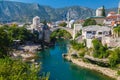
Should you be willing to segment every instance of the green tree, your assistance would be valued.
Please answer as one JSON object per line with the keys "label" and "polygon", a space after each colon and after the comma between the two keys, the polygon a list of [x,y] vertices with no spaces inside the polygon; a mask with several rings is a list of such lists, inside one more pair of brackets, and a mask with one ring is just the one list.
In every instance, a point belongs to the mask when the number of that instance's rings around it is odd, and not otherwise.
{"label": "green tree", "polygon": [[73,40],[69,42],[71,43],[73,49],[77,50],[81,50],[80,49],[85,47],[84,43],[78,43],[77,41]]}
{"label": "green tree", "polygon": [[9,51],[11,50],[11,46],[12,42],[10,37],[9,36],[8,31],[6,30],[2,27],[0,27],[0,58],[8,55]]}
{"label": "green tree", "polygon": [[10,57],[8,56],[12,48],[12,44],[14,39],[19,39],[23,41],[27,40],[28,41],[30,39],[34,38],[34,34],[33,34],[25,28],[24,27],[18,28],[20,27],[16,27],[2,26],[4,27],[0,27],[0,80],[48,80],[49,74],[46,75],[48,76],[44,75],[40,77],[38,74],[40,68],[39,65],[36,69],[36,66],[33,64],[34,65],[28,64],[19,60],[13,60],[9,58],[5,58],[7,57],[5,56]]}
{"label": "green tree", "polygon": [[109,56],[109,54],[107,52],[108,49],[106,44],[104,47],[101,42],[97,39],[93,39],[92,44],[93,42],[93,56],[99,58],[105,58]]}
{"label": "green tree", "polygon": [[120,63],[120,48],[116,48],[115,50],[111,51],[111,54],[109,58],[109,62],[111,66],[112,67],[116,66],[116,64]]}
{"label": "green tree", "polygon": [[0,59],[0,80],[48,80],[49,74],[48,76],[44,76],[42,77],[41,75],[41,78],[38,74],[38,73],[40,70],[40,66],[36,67],[34,64],[28,64],[19,60],[13,60],[9,58],[4,58],[6,59]]}
{"label": "green tree", "polygon": [[104,16],[106,16],[104,5],[102,11],[102,16],[106,17]]}
{"label": "green tree", "polygon": [[44,25],[47,25],[47,21],[45,19],[43,22]]}
{"label": "green tree", "polygon": [[0,27],[0,57],[2,57],[8,55],[8,54],[12,47],[13,41],[14,40],[21,40],[23,42],[32,40],[33,41],[34,39],[38,39],[35,37],[39,37],[35,35],[37,34],[34,34],[29,31],[24,27],[17,27],[13,26],[15,27],[10,26],[12,27],[8,26],[4,25],[5,26]]}
{"label": "green tree", "polygon": [[92,25],[96,25],[97,24],[95,20],[93,19],[86,19],[84,23],[83,24],[84,28],[86,26]]}
{"label": "green tree", "polygon": [[115,26],[117,27],[113,28],[113,32],[115,37],[120,37],[120,26]]}
{"label": "green tree", "polygon": [[79,30],[75,36],[76,38],[81,35],[82,35],[82,30],[80,30],[80,32]]}
{"label": "green tree", "polygon": [[63,22],[59,24],[59,26],[64,27],[66,27],[67,23],[65,22]]}
{"label": "green tree", "polygon": [[50,37],[52,41],[53,38],[59,37],[58,38],[64,37],[66,39],[70,39],[71,38],[71,34],[65,30],[61,29],[57,29],[59,30],[55,30],[54,33],[53,31]]}

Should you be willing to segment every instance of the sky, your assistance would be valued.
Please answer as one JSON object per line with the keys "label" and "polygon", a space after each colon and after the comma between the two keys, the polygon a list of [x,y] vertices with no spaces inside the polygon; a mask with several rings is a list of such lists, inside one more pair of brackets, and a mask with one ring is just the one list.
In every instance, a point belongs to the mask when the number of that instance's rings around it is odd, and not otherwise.
{"label": "sky", "polygon": [[29,3],[39,3],[41,5],[45,5],[50,6],[55,8],[59,8],[71,6],[79,5],[80,6],[87,7],[95,9],[104,5],[106,8],[110,8],[117,7],[120,0],[8,0],[11,1],[15,1]]}

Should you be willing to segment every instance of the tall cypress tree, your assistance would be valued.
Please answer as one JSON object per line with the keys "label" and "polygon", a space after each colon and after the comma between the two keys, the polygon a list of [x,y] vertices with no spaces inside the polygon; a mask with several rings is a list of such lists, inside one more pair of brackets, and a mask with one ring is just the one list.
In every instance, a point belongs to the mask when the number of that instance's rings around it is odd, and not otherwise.
{"label": "tall cypress tree", "polygon": [[102,11],[102,16],[106,17],[104,16],[106,16],[104,5]]}

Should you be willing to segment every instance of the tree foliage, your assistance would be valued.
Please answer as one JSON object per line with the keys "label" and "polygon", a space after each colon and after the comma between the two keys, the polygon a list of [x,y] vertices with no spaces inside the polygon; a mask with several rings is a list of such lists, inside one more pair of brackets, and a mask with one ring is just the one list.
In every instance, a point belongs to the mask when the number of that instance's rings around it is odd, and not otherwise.
{"label": "tree foliage", "polygon": [[113,31],[116,37],[120,37],[120,26],[115,26],[117,27],[113,28]]}
{"label": "tree foliage", "polygon": [[59,26],[64,27],[66,27],[67,23],[65,22],[63,22],[59,24]]}
{"label": "tree foliage", "polygon": [[116,48],[116,49],[111,51],[111,54],[109,58],[109,62],[111,66],[112,67],[116,66],[115,65],[120,63],[120,48]]}
{"label": "tree foliage", "polygon": [[0,58],[5,56],[8,55],[9,50],[10,52],[10,47],[12,43],[11,39],[7,33],[2,26],[1,28],[0,26]]}
{"label": "tree foliage", "polygon": [[77,50],[81,50],[80,49],[85,47],[84,43],[79,43],[74,40],[73,40],[70,42],[73,48],[73,49]]}
{"label": "tree foliage", "polygon": [[40,76],[38,72],[40,71],[40,67],[39,66],[37,67],[33,64],[28,64],[24,62],[23,62],[20,60],[13,60],[9,58],[5,58],[10,56],[7,55],[10,53],[10,52],[12,48],[13,42],[13,40],[17,40],[18,39],[24,42],[24,41],[28,41],[33,39],[35,38],[34,34],[29,31],[25,28],[24,27],[8,26],[5,25],[5,26],[0,27],[0,80],[48,80],[49,76],[49,75],[48,73],[46,77],[46,75],[42,75]]}
{"label": "tree foliage", "polygon": [[24,27],[9,26],[5,26],[7,25],[0,27],[0,57],[4,57],[4,56],[8,55],[8,53],[10,50],[12,46],[13,42],[13,40],[20,40],[22,42],[28,41],[36,39],[37,35],[36,37],[35,34],[34,34],[29,31]]}
{"label": "tree foliage", "polygon": [[52,39],[58,37],[58,38],[63,37],[67,39],[70,39],[71,38],[71,34],[65,30],[61,29],[59,29],[53,32],[52,33],[50,37]]}
{"label": "tree foliage", "polygon": [[81,35],[82,35],[82,30],[80,30],[80,32],[79,30],[75,36],[76,38]]}
{"label": "tree foliage", "polygon": [[83,26],[96,25],[97,24],[95,20],[93,19],[86,19],[84,23],[83,22]]}
{"label": "tree foliage", "polygon": [[37,67],[33,64],[28,64],[19,60],[13,60],[9,58],[4,58],[6,59],[0,59],[0,80],[47,80],[47,77],[39,77],[38,72],[40,71],[40,67],[41,66]]}
{"label": "tree foliage", "polygon": [[120,70],[118,70],[117,73],[120,77]]}
{"label": "tree foliage", "polygon": [[106,16],[104,5],[102,11],[102,16],[106,17],[104,16]]}
{"label": "tree foliage", "polygon": [[91,42],[93,43],[93,49],[94,47],[93,52],[94,50],[93,56],[99,58],[105,58],[109,56],[109,54],[107,52],[108,49],[106,44],[104,47],[101,42],[97,39],[95,39]]}

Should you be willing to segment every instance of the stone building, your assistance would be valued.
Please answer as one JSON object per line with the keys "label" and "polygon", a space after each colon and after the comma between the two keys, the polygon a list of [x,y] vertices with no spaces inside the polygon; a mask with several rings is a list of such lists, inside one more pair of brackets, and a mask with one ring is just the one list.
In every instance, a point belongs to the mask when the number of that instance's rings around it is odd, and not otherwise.
{"label": "stone building", "polygon": [[96,9],[96,16],[92,16],[88,18],[93,19],[95,20],[97,24],[103,24],[105,17],[104,15],[103,17],[103,7],[99,7],[101,8]]}
{"label": "stone building", "polygon": [[[92,40],[95,38],[99,38],[97,39],[101,40],[102,43],[103,38],[108,37],[112,36],[111,35],[111,29],[109,27],[105,26],[92,25],[94,26],[90,26],[84,27],[82,29],[82,39],[86,39],[87,46],[88,48],[92,47]],[[110,42],[108,41],[103,41],[106,42]]]}
{"label": "stone building", "polygon": [[101,7],[97,9],[96,12],[96,16],[98,17],[102,16],[103,11],[103,7]]}
{"label": "stone building", "polygon": [[40,17],[37,16],[33,18],[33,22],[31,26],[32,29],[37,29],[41,26],[40,23]]}
{"label": "stone building", "polygon": [[39,34],[39,38],[40,40],[44,40],[46,42],[50,42],[50,30],[48,26],[43,24],[44,23],[40,23],[40,17],[37,16],[33,18],[33,23],[31,24],[31,28],[32,32],[38,32]]}

